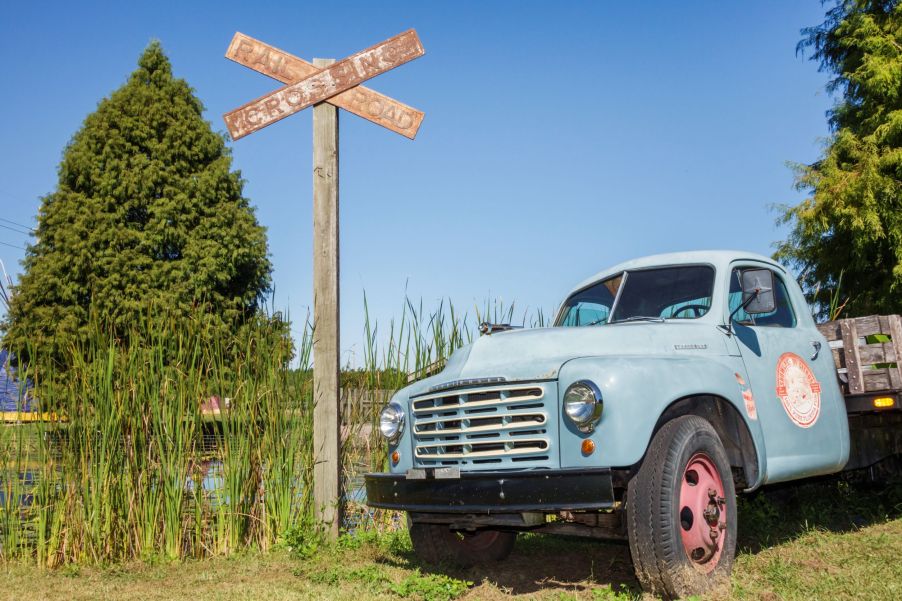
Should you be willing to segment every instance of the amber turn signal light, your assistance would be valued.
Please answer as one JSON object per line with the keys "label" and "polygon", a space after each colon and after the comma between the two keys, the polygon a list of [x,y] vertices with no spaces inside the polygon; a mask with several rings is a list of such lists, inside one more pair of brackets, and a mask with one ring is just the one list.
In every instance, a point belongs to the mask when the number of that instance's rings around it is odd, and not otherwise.
{"label": "amber turn signal light", "polygon": [[582,440],[581,449],[583,455],[587,456],[593,453],[595,449],[595,444],[593,440],[589,439]]}
{"label": "amber turn signal light", "polygon": [[399,462],[400,458],[400,454],[398,451],[394,451],[391,455],[391,459],[393,464],[397,464]]}
{"label": "amber turn signal light", "polygon": [[891,397],[879,397],[873,399],[873,406],[876,408],[888,408],[893,407],[895,403],[895,399]]}

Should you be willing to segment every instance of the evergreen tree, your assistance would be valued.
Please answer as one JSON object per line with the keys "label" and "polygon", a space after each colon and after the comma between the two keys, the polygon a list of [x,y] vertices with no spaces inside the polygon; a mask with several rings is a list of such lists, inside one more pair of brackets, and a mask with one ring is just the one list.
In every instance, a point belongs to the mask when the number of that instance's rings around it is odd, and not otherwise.
{"label": "evergreen tree", "polygon": [[818,61],[821,69],[835,74],[827,89],[841,97],[828,116],[832,135],[822,159],[813,164],[797,167],[797,187],[811,192],[810,197],[797,206],[783,210],[783,222],[793,224],[789,239],[778,246],[776,257],[796,266],[811,300],[816,302],[823,317],[827,317],[827,295],[838,293],[847,302],[843,316],[902,312],[902,7],[898,0],[838,0],[821,25],[804,30],[798,50],[813,49],[812,59]]}
{"label": "evergreen tree", "polygon": [[202,319],[209,331],[230,333],[255,315],[263,295],[269,290],[271,269],[264,228],[259,225],[247,199],[242,196],[243,182],[238,171],[231,171],[231,156],[222,139],[202,117],[203,107],[186,81],[173,77],[170,63],[157,41],[148,46],[126,84],[102,101],[63,151],[57,190],[42,199],[35,244],[29,247],[24,263],[24,272],[12,296],[7,319],[3,324],[5,346],[25,353],[27,345],[58,356],[63,349],[87,336],[99,322],[122,339],[133,325],[163,311],[178,318]]}

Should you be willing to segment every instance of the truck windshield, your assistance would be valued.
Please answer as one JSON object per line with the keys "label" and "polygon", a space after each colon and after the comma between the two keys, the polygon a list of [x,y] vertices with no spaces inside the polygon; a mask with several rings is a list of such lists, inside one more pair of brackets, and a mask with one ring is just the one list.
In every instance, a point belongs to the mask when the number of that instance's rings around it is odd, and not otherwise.
{"label": "truck windshield", "polygon": [[629,271],[599,282],[575,293],[568,298],[555,325],[560,326],[585,326],[631,320],[695,319],[704,315],[710,310],[714,281],[714,269],[708,266],[693,265]]}
{"label": "truck windshield", "polygon": [[623,273],[590,286],[577,292],[567,299],[556,325],[573,327],[605,323],[608,319],[618,291],[623,279]]}

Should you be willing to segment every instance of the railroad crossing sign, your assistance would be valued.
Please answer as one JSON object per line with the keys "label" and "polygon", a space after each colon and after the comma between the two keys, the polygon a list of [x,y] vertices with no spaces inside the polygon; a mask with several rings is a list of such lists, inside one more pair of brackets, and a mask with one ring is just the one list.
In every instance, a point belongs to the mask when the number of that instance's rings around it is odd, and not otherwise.
{"label": "railroad crossing sign", "polygon": [[415,30],[409,30],[338,62],[328,59],[315,59],[313,64],[240,33],[236,33],[226,53],[227,58],[287,84],[222,116],[233,139],[238,139],[313,105],[314,340],[314,504],[319,522],[333,538],[337,537],[341,520],[340,491],[340,443],[339,420],[340,393],[339,374],[339,338],[338,107],[346,110],[411,139],[415,137],[425,114],[419,111],[360,85],[365,81],[423,55],[424,50]]}
{"label": "railroad crossing sign", "polygon": [[[332,103],[400,133],[413,128],[413,138],[424,114],[365,88],[355,90],[351,95],[340,94],[377,75],[424,55],[424,50],[415,31],[409,30],[388,40],[357,53],[322,70],[295,57],[238,33],[234,37],[227,52],[226,57],[283,81],[292,73],[302,71],[308,74],[280,89],[250,102],[224,115],[225,122],[232,138],[236,140],[312,105],[339,95]],[[369,114],[375,108],[376,116]]]}
{"label": "railroad crossing sign", "polygon": [[[351,89],[326,99],[328,103],[348,111],[411,139],[415,137],[424,116],[424,113],[363,86],[359,85]],[[291,84],[318,73],[322,70],[299,58],[239,32],[235,34],[225,56],[231,60],[286,84]],[[234,138],[240,134],[230,128],[230,132]],[[419,55],[423,54],[422,46],[419,46]]]}

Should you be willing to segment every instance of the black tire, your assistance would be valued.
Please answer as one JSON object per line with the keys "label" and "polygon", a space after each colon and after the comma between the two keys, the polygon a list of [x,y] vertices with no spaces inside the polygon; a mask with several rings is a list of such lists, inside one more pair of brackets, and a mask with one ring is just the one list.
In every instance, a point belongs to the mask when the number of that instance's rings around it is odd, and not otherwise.
{"label": "black tire", "polygon": [[[735,489],[730,464],[718,435],[708,421],[692,415],[677,418],[665,424],[654,436],[639,471],[628,484],[626,509],[629,543],[637,578],[646,592],[672,599],[702,593],[728,584],[735,555],[737,520]],[[691,459],[693,467],[699,464],[714,468],[722,486],[723,496],[711,495],[702,516],[688,507],[681,507],[681,490],[690,498],[706,495],[692,488],[699,483],[696,472],[688,466]],[[687,536],[703,531],[709,536],[712,549],[696,547],[692,550],[693,558],[683,541],[684,530]],[[716,530],[719,534],[710,538],[711,530]],[[695,522],[700,517],[704,522]]]}
{"label": "black tire", "polygon": [[501,561],[511,553],[516,539],[516,532],[493,530],[479,530],[475,532],[462,532],[451,530],[447,525],[418,523],[408,521],[409,530],[414,552],[419,560],[428,565],[449,565],[464,568]]}

